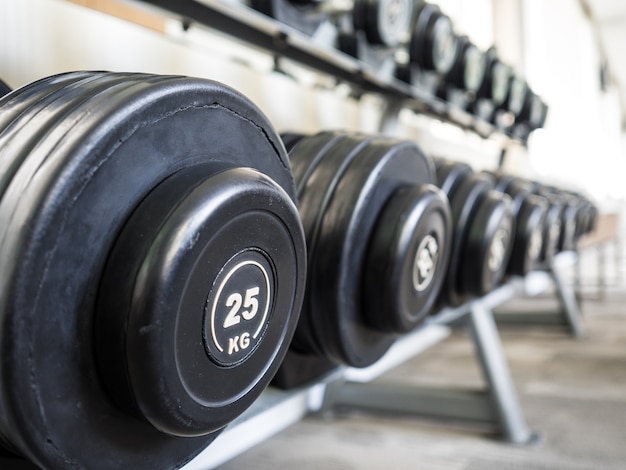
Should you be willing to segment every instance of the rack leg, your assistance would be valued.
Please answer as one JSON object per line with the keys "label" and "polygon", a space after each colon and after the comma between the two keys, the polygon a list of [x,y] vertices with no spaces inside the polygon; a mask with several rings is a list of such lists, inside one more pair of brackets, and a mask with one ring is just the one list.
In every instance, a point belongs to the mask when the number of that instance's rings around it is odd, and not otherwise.
{"label": "rack leg", "polygon": [[462,390],[384,383],[356,383],[348,381],[335,384],[327,390],[325,406],[322,410],[329,410],[337,406],[355,407],[364,409],[459,421],[495,428],[506,441],[516,444],[534,444],[537,440],[537,435],[531,432],[525,421],[504,355],[492,311],[482,298],[469,304],[464,317],[471,333],[477,357],[486,381],[486,390]]}
{"label": "rack leg", "polygon": [[526,424],[505,358],[492,312],[479,301],[475,301],[471,306],[468,322],[476,350],[488,387],[497,420],[504,439],[509,442],[519,444],[527,444],[533,442],[536,438]]}
{"label": "rack leg", "polygon": [[574,289],[566,283],[564,274],[560,268],[555,264],[553,264],[550,270],[550,274],[555,284],[557,293],[562,305],[564,318],[573,336],[579,338],[584,335],[583,329],[580,321],[581,313]]}

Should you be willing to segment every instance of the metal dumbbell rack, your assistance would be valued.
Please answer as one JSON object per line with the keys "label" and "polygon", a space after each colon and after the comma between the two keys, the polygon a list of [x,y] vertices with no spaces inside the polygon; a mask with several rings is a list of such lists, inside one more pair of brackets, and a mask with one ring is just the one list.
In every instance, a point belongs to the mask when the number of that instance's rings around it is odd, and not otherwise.
{"label": "metal dumbbell rack", "polygon": [[[542,271],[532,272],[525,278],[514,278],[487,295],[455,308],[446,308],[434,315],[415,331],[399,339],[379,362],[365,369],[340,368],[318,382],[290,392],[269,388],[254,405],[232,424],[202,453],[186,466],[184,470],[199,470],[218,466],[297,422],[310,413],[329,413],[336,407],[348,407],[460,422],[494,430],[504,441],[518,445],[531,445],[539,441],[539,434],[533,431],[526,422],[503,351],[494,316],[493,309],[520,295],[537,295],[545,291],[552,281],[562,308],[556,312],[541,312],[540,316],[528,313],[510,314],[519,322],[530,324],[558,323],[567,326],[573,336],[580,337],[583,333],[580,317],[580,310],[573,287],[565,281],[566,270],[573,266],[577,255],[573,252],[563,252],[556,256],[551,266]],[[373,382],[377,377],[444,340],[456,326],[464,326],[469,333],[485,383],[483,389],[466,389],[422,386]]]}
{"label": "metal dumbbell rack", "polygon": [[[415,331],[401,338],[379,362],[366,369],[340,368],[315,384],[287,392],[269,388],[252,407],[233,423],[204,451],[186,466],[187,470],[211,468],[221,464],[295,423],[310,413],[330,412],[335,406],[348,406],[486,424],[497,430],[505,441],[517,444],[528,444],[535,441],[536,435],[526,423],[503,352],[492,309],[525,291],[527,280],[513,279],[488,295],[458,307],[445,309],[435,315]],[[392,128],[401,109],[406,108],[435,117],[485,136],[497,134],[505,143],[511,141],[511,136],[496,130],[494,126],[435,97],[423,94],[406,84],[391,78],[378,76],[376,72],[363,64],[338,52],[317,48],[302,34],[237,4],[213,0],[183,0],[175,2],[180,11],[172,12],[165,8],[166,1],[128,1],[134,5],[149,6],[165,17],[178,19],[183,13],[202,25],[229,34],[259,48],[332,76],[352,86],[359,92],[376,93],[389,101],[381,122],[381,128]],[[459,390],[427,388],[404,385],[382,385],[370,382],[385,372],[444,340],[457,324],[467,327],[487,385],[483,390]],[[572,288],[565,283],[563,269],[567,263],[560,261],[571,255],[563,252],[545,272],[553,280],[563,308],[554,318],[564,319],[576,337],[582,334],[579,318],[580,311]],[[13,460],[0,457],[0,467],[14,468]],[[530,316],[521,315],[519,319],[529,322]],[[28,464],[20,464],[20,468],[28,468]]]}

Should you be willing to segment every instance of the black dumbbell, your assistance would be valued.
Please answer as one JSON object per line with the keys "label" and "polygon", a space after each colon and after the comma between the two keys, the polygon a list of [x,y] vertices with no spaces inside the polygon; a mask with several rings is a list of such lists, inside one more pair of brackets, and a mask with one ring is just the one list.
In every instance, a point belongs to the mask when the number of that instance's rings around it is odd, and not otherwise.
{"label": "black dumbbell", "polygon": [[540,266],[544,239],[545,218],[548,210],[548,202],[546,198],[533,194],[533,184],[526,180],[511,175],[499,173],[491,173],[495,181],[495,189],[512,197],[515,220],[515,232],[510,260],[507,269],[508,274],[523,276]]}
{"label": "black dumbbell", "polygon": [[290,154],[298,189],[301,214],[307,241],[309,263],[306,297],[291,349],[304,358],[279,373],[278,385],[287,388],[314,378],[316,373],[308,374],[303,365],[307,356],[318,359],[307,361],[314,370],[317,363],[362,367],[370,365],[382,356],[399,335],[416,327],[431,311],[443,282],[449,256],[451,224],[449,204],[443,193],[435,187],[432,163],[412,142],[346,133],[326,132],[300,139]]}
{"label": "black dumbbell", "polygon": [[409,40],[415,5],[414,0],[354,0],[352,11],[341,14],[333,14],[337,33],[335,47],[341,51],[356,58],[369,65],[381,77],[392,78],[396,68],[397,51],[406,47]]}
{"label": "black dumbbell", "polygon": [[435,95],[443,76],[449,73],[453,66],[457,56],[458,40],[449,17],[442,13],[438,6],[423,2],[417,9],[409,46],[409,64],[398,64],[396,74],[399,79],[414,85],[428,93]]}
{"label": "black dumbbell", "polygon": [[408,42],[410,35],[410,30],[414,14],[415,2],[411,0],[355,0],[353,12],[353,24],[355,30],[363,32],[369,44],[393,49]]}
{"label": "black dumbbell", "polygon": [[541,186],[535,183],[535,188],[533,192],[542,196],[549,202],[544,221],[542,247],[539,260],[541,267],[548,267],[551,263],[554,257],[560,250],[560,244],[564,206],[559,197],[553,194],[541,190]]}
{"label": "black dumbbell", "polygon": [[504,277],[511,251],[514,232],[513,202],[509,196],[495,191],[493,182],[487,175],[474,173],[468,164],[437,159],[437,182],[450,200],[452,211],[454,231],[451,258],[445,284],[443,289],[441,303],[456,306],[474,297],[485,295],[496,287]]}
{"label": "black dumbbell", "polygon": [[542,195],[548,195],[559,201],[562,207],[560,214],[561,227],[559,241],[557,247],[557,252],[573,250],[576,248],[577,236],[579,232],[578,223],[579,202],[577,197],[555,186],[547,185],[542,185],[540,191]]}
{"label": "black dumbbell", "polygon": [[278,135],[258,109],[240,94],[220,84],[200,79],[134,74],[83,72],[50,77],[17,90],[0,101],[0,251],[3,265],[0,274],[0,346],[3,354],[0,372],[0,433],[5,446],[44,468],[135,469],[177,469],[208,445],[222,428],[240,414],[258,397],[278,368],[294,332],[304,292],[306,249],[295,201],[295,187],[287,156]]}
{"label": "black dumbbell", "polygon": [[491,48],[485,52],[485,72],[483,81],[478,89],[476,93],[477,99],[474,103],[473,108],[473,112],[481,118],[487,121],[495,123],[497,118],[496,110],[501,110],[506,107],[508,97],[510,92],[511,80],[513,75],[513,71],[511,67],[500,60],[495,49]]}
{"label": "black dumbbell", "polygon": [[421,69],[436,72],[442,75],[449,73],[453,66],[457,54],[458,40],[449,17],[442,13],[438,6],[424,2],[417,11],[415,24],[410,43],[410,58],[411,62],[418,65]]}
{"label": "black dumbbell", "polygon": [[582,200],[582,207],[581,214],[579,218],[581,220],[579,224],[580,228],[580,236],[585,235],[590,233],[596,228],[599,211],[597,207],[589,200],[583,197]]}
{"label": "black dumbbell", "polygon": [[511,134],[526,139],[531,132],[544,126],[547,116],[548,108],[544,101],[537,95],[532,90],[528,89],[522,108],[516,108],[515,104],[520,102],[514,99],[510,107],[514,112],[514,122]]}
{"label": "black dumbbell", "polygon": [[452,66],[441,82],[438,95],[442,98],[452,102],[464,109],[468,107],[468,104],[474,100],[476,94],[484,79],[486,60],[485,54],[472,44],[466,36],[458,37],[458,46],[456,50],[456,56]]}

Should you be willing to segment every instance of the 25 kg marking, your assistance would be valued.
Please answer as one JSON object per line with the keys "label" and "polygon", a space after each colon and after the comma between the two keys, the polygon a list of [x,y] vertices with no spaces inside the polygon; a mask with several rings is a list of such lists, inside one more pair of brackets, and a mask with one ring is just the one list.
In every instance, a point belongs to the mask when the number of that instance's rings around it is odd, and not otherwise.
{"label": "25 kg marking", "polygon": [[[226,299],[225,306],[231,308],[223,323],[223,328],[227,329],[240,323],[242,318],[247,321],[252,320],[256,315],[258,311],[258,300],[256,297],[260,292],[260,288],[256,286],[246,290],[244,298],[240,293],[235,292]],[[246,332],[239,336],[235,336],[228,339],[228,346],[227,353],[231,355],[249,347],[250,343],[250,334]],[[240,313],[242,306],[246,309]]]}

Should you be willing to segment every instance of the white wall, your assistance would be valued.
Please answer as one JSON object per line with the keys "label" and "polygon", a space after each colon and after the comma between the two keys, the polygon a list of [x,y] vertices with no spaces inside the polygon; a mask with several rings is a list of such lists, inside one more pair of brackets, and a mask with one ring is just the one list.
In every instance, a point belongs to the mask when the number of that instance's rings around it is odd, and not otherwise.
{"label": "white wall", "polygon": [[550,110],[545,131],[536,132],[529,143],[529,163],[540,176],[573,185],[588,191],[595,198],[611,204],[624,199],[626,187],[623,182],[625,156],[620,118],[619,96],[615,88],[602,92],[600,88],[600,50],[590,21],[585,16],[579,3],[569,0],[524,0],[524,31],[525,75],[539,94],[545,97],[550,106]]}

